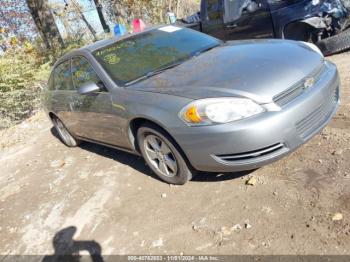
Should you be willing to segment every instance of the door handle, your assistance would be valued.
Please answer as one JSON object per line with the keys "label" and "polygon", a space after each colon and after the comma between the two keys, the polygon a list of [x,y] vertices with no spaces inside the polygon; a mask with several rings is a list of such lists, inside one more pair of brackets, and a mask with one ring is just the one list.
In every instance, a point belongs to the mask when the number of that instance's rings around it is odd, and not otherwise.
{"label": "door handle", "polygon": [[78,100],[75,100],[73,101],[69,104],[73,107],[78,107],[82,105],[82,102]]}
{"label": "door handle", "polygon": [[235,24],[231,24],[233,25],[226,25],[225,27],[229,29],[235,28],[239,25]]}
{"label": "door handle", "polygon": [[82,105],[82,102],[78,100],[73,102],[75,104],[73,105],[80,106]]}

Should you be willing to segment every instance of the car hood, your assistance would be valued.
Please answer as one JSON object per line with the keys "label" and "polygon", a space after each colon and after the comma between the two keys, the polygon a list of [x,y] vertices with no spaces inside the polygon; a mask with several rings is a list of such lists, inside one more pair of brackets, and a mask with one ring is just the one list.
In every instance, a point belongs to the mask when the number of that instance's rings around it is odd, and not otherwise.
{"label": "car hood", "polygon": [[233,96],[244,97],[248,97],[260,103],[268,103],[272,101],[273,97],[279,94],[304,78],[323,65],[324,61],[323,57],[302,43],[293,41],[269,40],[249,40],[247,41],[240,41],[228,42],[221,46],[213,49],[189,60],[178,66],[130,86],[130,88],[147,91],[179,96],[196,99],[215,97],[229,97]]}

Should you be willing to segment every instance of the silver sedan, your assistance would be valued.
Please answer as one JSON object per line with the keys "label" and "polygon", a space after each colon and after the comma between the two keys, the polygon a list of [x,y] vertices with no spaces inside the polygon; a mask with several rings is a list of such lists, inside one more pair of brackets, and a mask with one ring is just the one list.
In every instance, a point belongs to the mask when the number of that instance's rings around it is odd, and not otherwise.
{"label": "silver sedan", "polygon": [[198,171],[227,172],[254,169],[274,161],[295,150],[319,132],[330,120],[335,113],[339,103],[339,79],[336,66],[324,58],[316,46],[309,43],[277,40],[258,40],[223,42],[207,35],[188,29],[169,25],[149,29],[141,33],[102,41],[71,52],[57,61],[52,72],[45,98],[47,111],[63,142],[69,146],[76,146],[81,141],[89,141],[142,155],[149,166],[160,178],[169,183],[184,184]]}

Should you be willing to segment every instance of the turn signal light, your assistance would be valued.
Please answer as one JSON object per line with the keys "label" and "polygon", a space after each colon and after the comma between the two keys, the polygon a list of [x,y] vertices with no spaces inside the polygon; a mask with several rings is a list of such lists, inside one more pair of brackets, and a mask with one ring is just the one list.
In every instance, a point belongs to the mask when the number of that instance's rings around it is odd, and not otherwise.
{"label": "turn signal light", "polygon": [[196,123],[200,123],[202,119],[201,119],[200,115],[199,115],[196,107],[194,106],[192,106],[188,108],[185,114],[185,116],[189,122]]}

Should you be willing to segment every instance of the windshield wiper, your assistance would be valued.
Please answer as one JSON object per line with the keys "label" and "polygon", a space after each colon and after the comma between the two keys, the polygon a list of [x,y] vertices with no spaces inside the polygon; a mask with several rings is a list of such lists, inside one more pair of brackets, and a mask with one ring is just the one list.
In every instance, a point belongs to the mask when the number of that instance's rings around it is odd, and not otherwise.
{"label": "windshield wiper", "polygon": [[201,54],[210,50],[219,46],[221,45],[219,44],[215,44],[217,45],[211,45],[203,48],[191,54],[193,55],[190,57],[195,57]]}
{"label": "windshield wiper", "polygon": [[173,68],[181,64],[187,60],[188,60],[212,49],[218,46],[220,46],[220,44],[215,44],[217,45],[213,45],[207,46],[193,53],[189,56],[188,56],[183,59],[182,59],[177,62],[161,68],[148,72],[147,74],[139,77],[131,81],[126,83],[125,86],[128,86],[143,80],[151,77],[155,75],[163,72],[171,68]]}
{"label": "windshield wiper", "polygon": [[147,74],[135,79],[131,81],[126,83],[125,86],[128,86],[140,81],[146,79],[163,72],[171,68],[173,68],[183,63],[184,62],[182,59],[181,61],[177,62],[161,68],[148,72]]}

